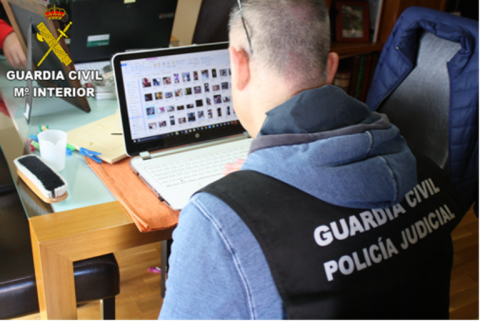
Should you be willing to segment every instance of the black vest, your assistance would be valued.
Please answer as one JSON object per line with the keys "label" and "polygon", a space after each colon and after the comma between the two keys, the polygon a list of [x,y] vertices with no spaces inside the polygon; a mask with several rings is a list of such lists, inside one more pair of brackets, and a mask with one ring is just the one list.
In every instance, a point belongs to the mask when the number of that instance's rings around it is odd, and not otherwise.
{"label": "black vest", "polygon": [[273,178],[253,171],[241,171],[229,175],[201,190],[220,198],[239,215],[252,232],[264,253],[277,288],[290,319],[360,319],[434,319],[449,318],[449,291],[453,252],[450,234],[465,213],[455,189],[446,175],[428,159],[417,157],[418,184],[399,205],[386,209],[355,209],[336,206],[322,201],[302,191]]}

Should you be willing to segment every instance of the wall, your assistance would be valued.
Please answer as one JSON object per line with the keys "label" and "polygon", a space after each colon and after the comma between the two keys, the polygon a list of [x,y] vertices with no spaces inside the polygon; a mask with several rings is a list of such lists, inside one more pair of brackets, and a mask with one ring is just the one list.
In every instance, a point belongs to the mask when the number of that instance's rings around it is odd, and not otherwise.
{"label": "wall", "polygon": [[386,42],[397,20],[403,11],[408,7],[413,6],[417,6],[430,8],[442,11],[444,12],[447,0],[384,0],[384,4],[382,17],[380,35],[379,40],[382,44]]}
{"label": "wall", "polygon": [[172,35],[179,39],[181,43],[185,45],[189,45],[191,44],[195,27],[202,0],[178,0],[176,15],[173,26]]}
{"label": "wall", "polygon": [[444,11],[449,12],[460,12],[461,16],[464,17],[479,21],[479,2],[474,0],[447,0],[446,10]]}

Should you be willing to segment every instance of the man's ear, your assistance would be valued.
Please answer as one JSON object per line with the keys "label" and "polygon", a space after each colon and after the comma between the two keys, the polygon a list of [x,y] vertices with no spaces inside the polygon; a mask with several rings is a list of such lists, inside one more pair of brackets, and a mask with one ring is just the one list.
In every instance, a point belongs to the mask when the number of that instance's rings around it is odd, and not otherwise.
{"label": "man's ear", "polygon": [[328,56],[327,75],[327,85],[331,85],[333,83],[338,67],[339,61],[339,57],[337,53],[333,52],[330,52]]}
{"label": "man's ear", "polygon": [[250,80],[249,58],[245,51],[241,49],[238,50],[232,46],[230,46],[229,49],[232,71],[232,86],[235,86],[237,90],[241,91],[246,87]]}

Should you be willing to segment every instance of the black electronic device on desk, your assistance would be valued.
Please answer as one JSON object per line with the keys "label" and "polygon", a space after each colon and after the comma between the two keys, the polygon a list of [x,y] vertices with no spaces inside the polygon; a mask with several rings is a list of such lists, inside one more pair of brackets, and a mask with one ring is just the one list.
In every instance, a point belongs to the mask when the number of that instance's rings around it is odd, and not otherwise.
{"label": "black electronic device on desk", "polygon": [[192,41],[195,44],[202,44],[227,41],[229,40],[228,33],[228,24],[230,12],[233,6],[238,6],[237,0],[203,0],[201,5],[196,24]]}
{"label": "black electronic device on desk", "polygon": [[131,50],[162,48],[169,46],[177,4],[178,0],[73,0],[71,9],[72,20],[70,47],[72,59],[76,64],[80,62],[107,61],[116,53]]}
{"label": "black electronic device on desk", "polygon": [[[58,75],[53,77],[42,77],[36,80],[39,85],[43,87],[50,87],[66,90],[71,93],[83,89],[79,80],[71,79],[68,75],[70,71],[76,70],[70,58],[70,53],[64,41],[69,26],[61,28],[58,19],[48,19],[49,15],[57,12],[59,19],[64,11],[62,8],[52,8],[46,1],[32,0],[4,0],[2,3],[22,46],[24,51],[29,59],[28,66],[30,71],[36,70],[48,72],[51,75]],[[66,94],[62,91],[63,99],[78,108],[86,112],[90,112],[90,107],[86,98],[86,95]],[[32,106],[32,90],[31,81],[27,79],[29,89],[27,96],[25,115],[28,123]],[[58,77],[59,72],[63,77]]]}

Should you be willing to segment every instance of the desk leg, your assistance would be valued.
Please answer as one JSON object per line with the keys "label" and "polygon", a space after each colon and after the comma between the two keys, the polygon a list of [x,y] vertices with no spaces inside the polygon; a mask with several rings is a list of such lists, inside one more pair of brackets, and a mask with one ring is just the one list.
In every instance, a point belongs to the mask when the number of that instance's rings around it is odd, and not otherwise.
{"label": "desk leg", "polygon": [[41,317],[47,319],[77,319],[73,266],[73,262],[167,239],[171,239],[174,226],[164,230],[146,233],[140,233],[129,215],[118,202],[111,202],[91,207],[34,217],[29,219],[38,295]]}
{"label": "desk leg", "polygon": [[37,285],[37,291],[39,300],[40,314],[42,319],[77,319],[77,313],[73,267],[73,262],[67,258],[60,255],[55,251],[47,246],[39,243],[35,234],[30,227],[31,235],[32,247]]}

